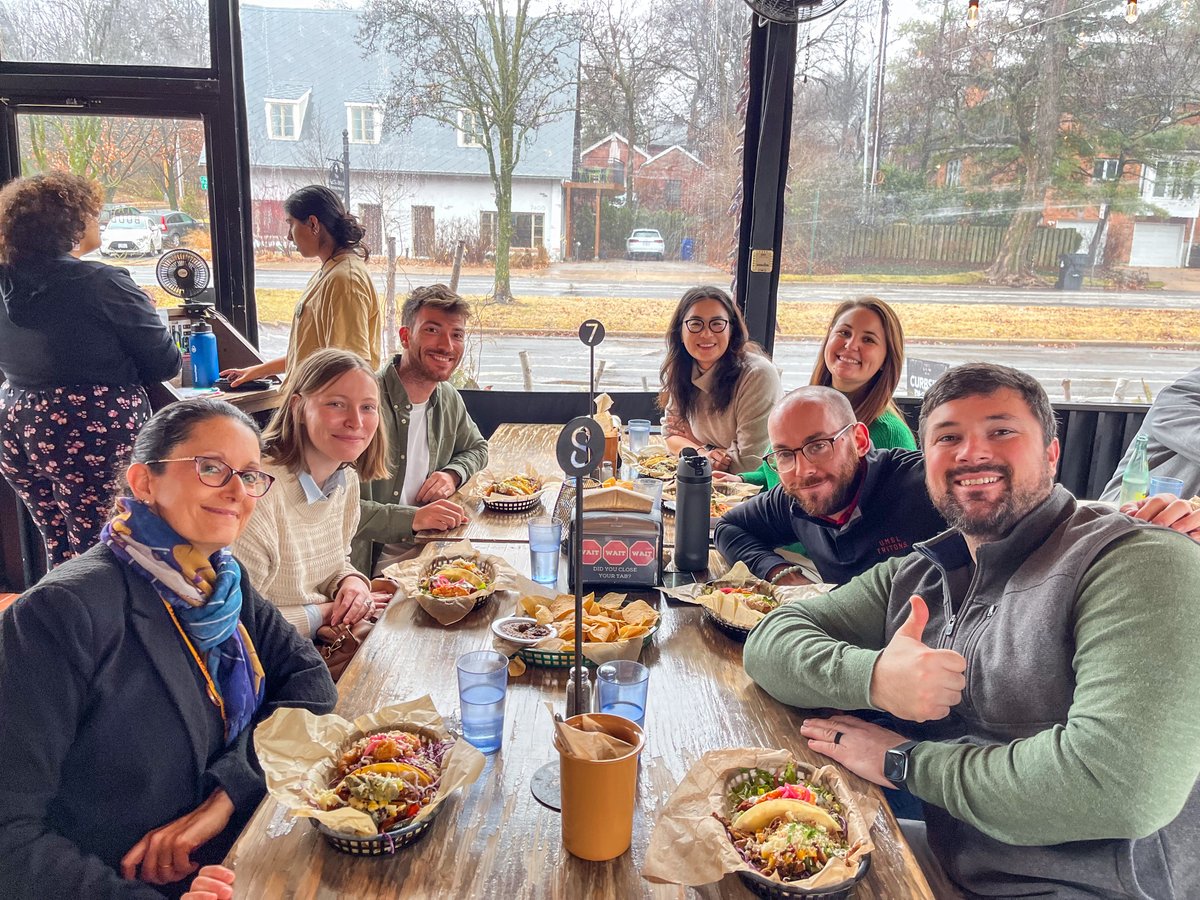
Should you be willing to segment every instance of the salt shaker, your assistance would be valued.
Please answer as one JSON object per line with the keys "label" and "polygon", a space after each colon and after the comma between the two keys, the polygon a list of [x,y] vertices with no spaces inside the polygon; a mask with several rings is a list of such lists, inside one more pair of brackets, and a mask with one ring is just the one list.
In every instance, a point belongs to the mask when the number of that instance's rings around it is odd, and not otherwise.
{"label": "salt shaker", "polygon": [[614,473],[613,464],[608,461],[604,461],[600,467],[600,480],[605,481],[614,477]]}
{"label": "salt shaker", "polygon": [[[567,687],[567,697],[566,701],[567,717],[592,712],[592,687],[590,679],[590,674],[586,666],[580,667],[571,667]],[[577,709],[576,700],[576,686],[577,680],[581,681],[582,688],[581,705]]]}

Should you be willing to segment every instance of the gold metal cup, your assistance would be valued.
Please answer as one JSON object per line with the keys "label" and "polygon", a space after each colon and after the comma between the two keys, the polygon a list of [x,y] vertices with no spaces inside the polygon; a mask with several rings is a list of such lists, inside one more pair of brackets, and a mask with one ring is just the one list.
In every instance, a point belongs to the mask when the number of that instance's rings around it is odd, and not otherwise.
{"label": "gold metal cup", "polygon": [[[624,757],[601,761],[580,759],[560,753],[560,763],[562,836],[565,848],[573,855],[587,860],[600,861],[614,859],[629,849],[631,842],[639,757],[644,741],[642,729],[629,720],[617,716],[595,713],[588,716],[603,726],[605,732],[633,745],[633,750]],[[567,718],[567,724],[578,726],[583,716]]]}

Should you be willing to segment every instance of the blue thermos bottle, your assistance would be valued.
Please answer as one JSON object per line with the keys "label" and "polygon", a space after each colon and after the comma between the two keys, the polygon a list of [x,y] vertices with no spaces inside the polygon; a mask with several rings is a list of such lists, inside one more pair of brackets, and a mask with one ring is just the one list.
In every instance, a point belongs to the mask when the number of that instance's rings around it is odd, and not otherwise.
{"label": "blue thermos bottle", "polygon": [[194,387],[209,388],[215,386],[219,373],[219,369],[216,339],[208,322],[202,320],[193,324],[189,344]]}

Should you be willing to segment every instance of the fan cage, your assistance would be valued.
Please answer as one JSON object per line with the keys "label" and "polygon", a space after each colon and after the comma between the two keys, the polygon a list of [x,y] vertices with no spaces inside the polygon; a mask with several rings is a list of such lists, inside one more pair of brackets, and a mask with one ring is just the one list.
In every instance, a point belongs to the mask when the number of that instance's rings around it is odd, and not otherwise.
{"label": "fan cage", "polygon": [[[183,299],[198,296],[207,288],[210,280],[210,269],[208,264],[200,254],[188,249],[175,249],[161,256],[156,266],[156,277],[161,288],[172,296]],[[190,269],[193,274],[194,284],[186,290],[177,278],[176,271],[182,267]]]}

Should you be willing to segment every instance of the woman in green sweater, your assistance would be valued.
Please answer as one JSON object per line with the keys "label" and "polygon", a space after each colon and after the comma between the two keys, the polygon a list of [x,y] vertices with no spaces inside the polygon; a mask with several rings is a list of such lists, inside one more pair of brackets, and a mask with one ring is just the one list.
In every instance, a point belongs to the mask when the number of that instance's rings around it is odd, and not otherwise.
{"label": "woman in green sweater", "polygon": [[[888,304],[874,296],[842,302],[835,311],[816,363],[810,384],[831,386],[846,395],[853,405],[857,420],[867,425],[874,449],[898,448],[916,450],[916,441],[893,399],[893,393],[900,379],[904,361],[904,342],[902,326],[896,314]],[[758,469],[735,476],[725,476],[725,480],[740,480],[769,489],[779,483],[778,474],[764,462]]]}

